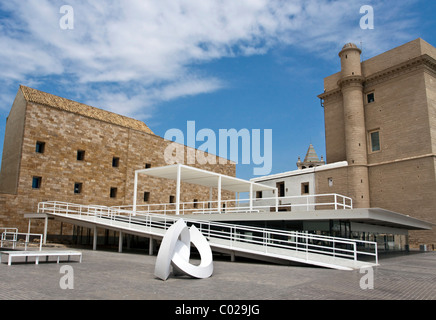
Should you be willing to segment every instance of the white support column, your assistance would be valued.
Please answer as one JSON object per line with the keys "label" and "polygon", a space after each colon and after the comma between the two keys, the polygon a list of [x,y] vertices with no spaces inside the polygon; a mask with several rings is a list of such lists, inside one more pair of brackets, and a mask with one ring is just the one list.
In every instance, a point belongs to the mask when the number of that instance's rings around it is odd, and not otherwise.
{"label": "white support column", "polygon": [[138,172],[135,171],[134,184],[134,188],[133,205],[133,215],[136,216],[136,210],[137,196],[137,192],[138,176]]}
{"label": "white support column", "polygon": [[28,234],[30,234],[31,226],[31,220],[29,217],[28,230]]}
{"label": "white support column", "polygon": [[98,235],[97,230],[97,226],[94,226],[93,239],[93,250],[96,251],[97,247],[97,241]]}
{"label": "white support column", "polygon": [[123,238],[123,234],[120,230],[119,235],[119,241],[118,252],[121,253],[122,253]]}
{"label": "white support column", "polygon": [[221,212],[221,181],[222,183],[221,174],[218,178],[218,199],[217,204],[218,208],[218,212]]}
{"label": "white support column", "polygon": [[275,191],[275,209],[277,213],[278,211],[278,207],[279,203],[278,196],[278,188],[276,188]]}
{"label": "white support column", "polygon": [[152,237],[150,237],[149,240],[149,255],[153,255],[153,243],[154,245],[153,241],[154,241]]}
{"label": "white support column", "polygon": [[209,194],[209,204],[208,208],[210,212],[211,211],[213,206],[212,204],[213,198],[213,187],[210,187]]}
{"label": "white support column", "polygon": [[48,219],[48,216],[45,217],[44,233],[43,243],[45,246],[47,237]]}
{"label": "white support column", "polygon": [[177,176],[176,193],[176,215],[179,215],[180,213],[180,195],[181,185],[180,187],[181,181],[181,168],[180,163],[177,167]]}
{"label": "white support column", "polygon": [[249,205],[250,213],[253,209],[253,183],[250,183],[249,201]]}

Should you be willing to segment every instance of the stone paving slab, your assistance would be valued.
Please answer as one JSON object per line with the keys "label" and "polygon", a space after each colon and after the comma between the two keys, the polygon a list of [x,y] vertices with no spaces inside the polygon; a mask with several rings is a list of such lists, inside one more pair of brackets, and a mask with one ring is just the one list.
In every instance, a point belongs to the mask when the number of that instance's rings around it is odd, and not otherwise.
{"label": "stone paving slab", "polygon": [[[164,300],[343,300],[436,300],[436,252],[414,253],[392,256],[380,257],[380,266],[373,267],[374,289],[361,289],[362,277],[370,275],[357,270],[345,271],[303,266],[285,266],[238,259],[234,263],[222,257],[215,257],[214,272],[212,278],[199,280],[185,277],[170,277],[166,282],[153,277],[156,256],[149,256],[145,253],[121,253],[99,250],[79,250],[83,252],[83,263],[70,262],[58,264],[52,262],[36,265],[32,263],[16,263],[10,267],[4,263],[0,264],[0,300],[27,300],[31,299],[46,300],[123,300],[127,299]],[[66,265],[71,266],[74,278],[74,289],[62,289],[60,283],[66,274],[61,272],[61,268]]]}

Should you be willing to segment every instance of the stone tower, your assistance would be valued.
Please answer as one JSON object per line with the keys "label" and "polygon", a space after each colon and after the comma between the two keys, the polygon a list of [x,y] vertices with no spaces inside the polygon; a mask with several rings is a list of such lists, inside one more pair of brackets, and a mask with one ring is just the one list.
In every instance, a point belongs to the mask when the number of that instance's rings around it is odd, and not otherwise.
{"label": "stone tower", "polygon": [[370,208],[368,172],[367,161],[367,147],[364,108],[363,95],[363,83],[365,79],[362,75],[361,61],[360,57],[361,51],[354,43],[347,43],[339,53],[341,61],[341,72],[338,84],[342,94],[342,99],[344,114],[345,144],[346,158],[348,162],[348,187],[350,196],[355,200],[355,207]]}
{"label": "stone tower", "polygon": [[311,143],[310,145],[307,152],[303,162],[301,161],[300,157],[298,157],[297,166],[299,170],[323,165],[326,163],[325,162],[322,155],[321,157],[321,161],[318,157],[315,150],[313,145]]}

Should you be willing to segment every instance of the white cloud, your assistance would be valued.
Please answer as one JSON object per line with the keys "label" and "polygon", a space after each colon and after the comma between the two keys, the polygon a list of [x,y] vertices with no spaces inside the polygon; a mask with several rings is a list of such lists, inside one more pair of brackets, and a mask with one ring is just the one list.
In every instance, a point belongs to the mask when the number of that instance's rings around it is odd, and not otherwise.
{"label": "white cloud", "polygon": [[[225,86],[225,79],[218,79],[211,75],[196,75],[190,66],[221,58],[245,55],[263,54],[279,43],[291,45],[325,57],[335,56],[340,45],[349,41],[363,40],[369,53],[388,48],[394,34],[405,39],[409,34],[408,29],[414,22],[413,17],[398,24],[398,17],[413,1],[388,1],[375,5],[376,21],[376,29],[372,32],[363,33],[359,27],[361,1],[353,0],[236,0],[141,0],[69,1],[74,10],[74,30],[62,30],[59,26],[59,8],[66,3],[53,0],[12,0],[0,3],[0,8],[11,15],[0,20],[0,67],[3,81],[35,81],[42,77],[57,76],[65,86],[81,91],[87,101],[116,112],[138,117],[148,117],[156,103],[190,95],[212,92]],[[115,83],[118,91],[112,91]]]}

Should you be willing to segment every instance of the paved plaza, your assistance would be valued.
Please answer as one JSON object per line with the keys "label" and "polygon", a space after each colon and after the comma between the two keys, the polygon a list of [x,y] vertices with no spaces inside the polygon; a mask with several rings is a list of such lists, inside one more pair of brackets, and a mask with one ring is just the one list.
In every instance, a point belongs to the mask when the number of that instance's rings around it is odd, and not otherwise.
{"label": "paved plaza", "polygon": [[[156,256],[150,256],[143,252],[118,253],[113,251],[80,249],[83,253],[83,262],[42,262],[38,265],[18,262],[8,267],[5,256],[0,267],[0,299],[26,300],[31,299],[54,300],[99,299],[208,300],[334,300],[348,299],[366,300],[383,299],[432,300],[436,299],[436,252],[419,252],[380,256],[380,266],[373,268],[374,289],[361,290],[361,283],[370,283],[364,277],[368,277],[370,273],[360,273],[360,270],[350,271],[340,271],[322,268],[278,265],[239,259],[232,263],[225,257],[216,257],[214,264],[214,273],[211,278],[199,280],[183,277],[176,278],[171,275],[167,281],[161,281],[154,277],[154,267]],[[69,272],[61,273],[61,267],[66,265],[71,266],[74,289],[62,289],[60,284]]]}

